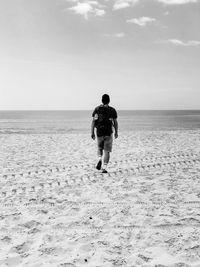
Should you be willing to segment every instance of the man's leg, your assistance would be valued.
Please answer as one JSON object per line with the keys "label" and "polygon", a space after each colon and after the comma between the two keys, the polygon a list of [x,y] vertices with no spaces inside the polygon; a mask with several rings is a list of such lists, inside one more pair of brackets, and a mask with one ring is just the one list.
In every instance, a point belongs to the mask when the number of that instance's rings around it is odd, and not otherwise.
{"label": "man's leg", "polygon": [[104,151],[104,164],[108,164],[109,162],[110,156],[110,152],[106,151]]}
{"label": "man's leg", "polygon": [[102,157],[103,155],[103,149],[98,148],[98,152],[97,153],[98,157]]}
{"label": "man's leg", "polygon": [[103,164],[104,162],[103,167],[103,172],[105,172],[106,174],[107,170],[107,166],[109,162],[110,156],[110,152],[108,151],[104,151],[104,157]]}
{"label": "man's leg", "polygon": [[111,136],[107,136],[105,137],[104,146],[104,160],[103,173],[107,173],[107,166],[109,162],[110,158],[110,152],[112,151],[112,147],[113,139],[112,134]]}
{"label": "man's leg", "polygon": [[98,156],[98,162],[96,166],[96,169],[99,170],[101,169],[102,163],[103,148],[103,139],[101,138],[97,138],[98,146],[98,150],[97,154]]}

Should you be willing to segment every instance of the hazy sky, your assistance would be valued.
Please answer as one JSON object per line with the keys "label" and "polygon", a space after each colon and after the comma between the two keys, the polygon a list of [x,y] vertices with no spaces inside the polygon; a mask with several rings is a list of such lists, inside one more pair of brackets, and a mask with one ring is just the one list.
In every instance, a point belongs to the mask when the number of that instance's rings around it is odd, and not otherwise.
{"label": "hazy sky", "polygon": [[200,0],[0,0],[0,109],[91,109],[100,103],[102,93],[109,93],[111,97],[111,104],[118,109],[200,109]]}

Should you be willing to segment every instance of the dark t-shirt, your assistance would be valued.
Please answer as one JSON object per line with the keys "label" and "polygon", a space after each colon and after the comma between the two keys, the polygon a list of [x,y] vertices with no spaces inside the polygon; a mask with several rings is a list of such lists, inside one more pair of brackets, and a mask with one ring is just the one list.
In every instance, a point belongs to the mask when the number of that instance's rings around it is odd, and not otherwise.
{"label": "dark t-shirt", "polygon": [[[110,112],[111,115],[109,116],[113,119],[117,119],[117,115],[118,117],[117,112],[113,107],[109,106]],[[103,106],[104,105],[99,105],[101,106],[96,107],[93,112],[92,115],[92,117],[95,117],[95,114],[97,114],[97,111],[99,107]]]}
{"label": "dark t-shirt", "polygon": [[[93,112],[92,115],[95,120],[95,126],[97,129],[97,136],[109,136],[112,134],[113,130],[113,120],[116,119],[117,119],[117,114],[116,110],[113,107],[101,105],[97,107],[96,107]],[[106,116],[107,119],[106,120],[102,119],[102,115],[105,116]],[[105,106],[105,110],[104,108]],[[103,111],[102,109],[103,107]],[[104,113],[105,115],[103,115]]]}

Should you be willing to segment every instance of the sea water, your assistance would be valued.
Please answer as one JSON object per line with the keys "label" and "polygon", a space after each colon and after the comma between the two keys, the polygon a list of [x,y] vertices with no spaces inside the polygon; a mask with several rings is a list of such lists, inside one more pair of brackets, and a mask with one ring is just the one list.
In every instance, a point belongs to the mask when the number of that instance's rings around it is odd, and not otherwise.
{"label": "sea water", "polygon": [[[86,110],[71,111],[0,111],[0,134],[25,133],[66,133],[90,133],[90,130],[92,118],[92,111]],[[179,130],[183,129],[185,130],[200,129],[200,110],[172,110],[164,111],[158,110],[154,111],[146,110],[119,110],[118,113],[119,131],[155,130]]]}

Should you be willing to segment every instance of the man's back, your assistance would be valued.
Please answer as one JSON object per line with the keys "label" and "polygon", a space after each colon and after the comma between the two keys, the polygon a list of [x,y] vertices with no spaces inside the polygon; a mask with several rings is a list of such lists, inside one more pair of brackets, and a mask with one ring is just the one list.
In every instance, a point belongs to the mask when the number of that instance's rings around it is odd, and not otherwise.
{"label": "man's back", "polygon": [[97,136],[109,136],[113,133],[113,129],[114,121],[117,117],[117,113],[116,110],[108,105],[98,105],[100,106],[96,107],[92,115],[95,121],[95,126],[97,130]]}

